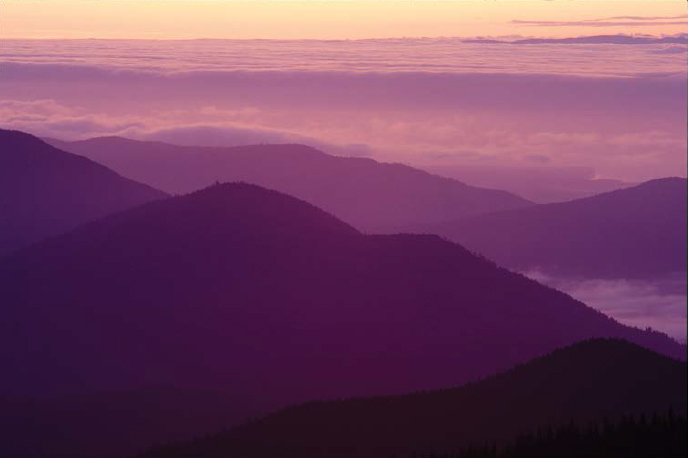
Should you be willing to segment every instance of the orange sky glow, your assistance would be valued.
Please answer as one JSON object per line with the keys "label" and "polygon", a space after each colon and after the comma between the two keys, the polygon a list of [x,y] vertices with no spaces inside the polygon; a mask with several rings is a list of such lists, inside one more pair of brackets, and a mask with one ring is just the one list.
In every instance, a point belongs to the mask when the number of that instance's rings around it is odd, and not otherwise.
{"label": "orange sky glow", "polygon": [[2,15],[1,38],[142,38],[165,39],[219,38],[240,39],[264,38],[277,39],[358,39],[367,38],[455,36],[460,37],[513,35],[555,37],[607,34],[673,34],[686,32],[686,2],[682,0],[449,0],[442,1],[426,0],[173,0],[3,0],[0,8]]}

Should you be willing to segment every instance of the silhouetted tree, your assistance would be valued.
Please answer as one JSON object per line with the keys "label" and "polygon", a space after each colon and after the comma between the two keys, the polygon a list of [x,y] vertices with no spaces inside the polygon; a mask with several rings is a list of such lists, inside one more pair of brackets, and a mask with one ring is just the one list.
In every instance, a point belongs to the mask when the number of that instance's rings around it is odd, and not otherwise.
{"label": "silhouetted tree", "polygon": [[582,426],[572,422],[555,428],[551,425],[520,436],[507,445],[500,448],[495,444],[480,447],[470,446],[456,453],[438,457],[434,454],[421,456],[421,458],[543,458],[547,457],[568,458],[604,457],[613,458],[644,458],[652,456],[670,457],[687,457],[688,451],[686,436],[686,418],[675,414],[672,409],[663,414],[653,413],[649,419],[646,415],[632,416],[624,416],[614,423],[605,418],[600,422]]}

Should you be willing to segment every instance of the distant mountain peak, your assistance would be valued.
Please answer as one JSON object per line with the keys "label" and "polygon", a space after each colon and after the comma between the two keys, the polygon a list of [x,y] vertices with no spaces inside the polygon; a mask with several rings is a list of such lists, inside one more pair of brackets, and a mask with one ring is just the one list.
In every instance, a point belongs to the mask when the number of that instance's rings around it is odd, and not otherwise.
{"label": "distant mountain peak", "polygon": [[668,177],[653,179],[639,184],[638,187],[642,187],[645,188],[649,187],[670,186],[686,186],[688,182],[687,178],[681,177],[674,176],[676,177]]}
{"label": "distant mountain peak", "polygon": [[242,219],[253,218],[264,221],[266,226],[291,226],[295,228],[301,224],[300,229],[306,231],[313,229],[335,232],[348,235],[359,234],[359,231],[312,204],[278,191],[268,189],[254,184],[243,182],[218,182],[205,188],[176,198],[182,202],[187,201],[190,205],[201,206],[215,209],[217,217],[221,219],[235,216]]}
{"label": "distant mountain peak", "polygon": [[648,181],[635,186],[565,202],[545,204],[459,219],[453,222],[423,227],[424,231],[435,232],[480,253],[507,267],[522,271],[538,270],[550,275],[575,276],[585,278],[653,278],[686,271],[686,197],[688,189],[688,179],[676,177],[667,177]]}
{"label": "distant mountain peak", "polygon": [[267,144],[225,147],[191,147],[152,142],[103,138],[75,142],[51,141],[56,145],[69,151],[87,156],[135,179],[174,193],[184,193],[203,188],[216,181],[227,182],[243,181],[284,192],[309,202],[362,230],[370,232],[393,232],[408,229],[409,225],[418,222],[437,222],[480,213],[530,206],[532,202],[505,191],[474,187],[459,181],[425,172],[407,165],[379,162],[370,158],[343,157],[330,155],[308,146],[297,144]]}

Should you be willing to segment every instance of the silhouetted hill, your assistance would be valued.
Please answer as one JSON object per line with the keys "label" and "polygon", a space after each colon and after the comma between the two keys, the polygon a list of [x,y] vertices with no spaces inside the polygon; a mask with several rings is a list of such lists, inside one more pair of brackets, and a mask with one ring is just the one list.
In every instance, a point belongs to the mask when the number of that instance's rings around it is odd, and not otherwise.
{"label": "silhouetted hill", "polygon": [[[0,377],[0,391],[8,396],[84,394],[170,383],[178,387],[219,387],[239,402],[253,400],[256,413],[288,403],[341,396],[401,393],[461,384],[582,339],[603,336],[623,337],[664,353],[685,358],[685,348],[662,334],[628,328],[564,294],[506,270],[436,236],[410,235],[366,236],[319,209],[287,195],[246,184],[224,184],[183,196],[146,204],[81,227],[65,235],[22,250],[0,261],[0,299],[6,313],[0,325],[0,366],[12,368]],[[76,441],[64,453],[74,457],[82,450]]]}
{"label": "silhouetted hill", "polygon": [[517,438],[510,447],[505,447],[499,458],[538,457],[547,457],[596,458],[602,456],[609,458],[645,458],[649,456],[660,456],[666,458],[682,458],[688,455],[687,426],[685,414],[677,415],[671,410],[665,413],[655,413],[651,415],[626,416],[614,423],[605,421],[581,426],[574,424],[565,425],[553,430],[547,429]]}
{"label": "silhouetted hill", "polygon": [[503,189],[523,197],[536,203],[545,204],[563,202],[592,196],[607,192],[639,185],[638,184],[611,179],[594,178],[594,173],[592,169],[572,167],[530,167],[488,166],[432,165],[423,167],[424,170],[461,181],[474,186]]}
{"label": "silhouetted hill", "polygon": [[84,222],[149,201],[165,197],[164,193],[122,177],[103,166],[83,157],[61,151],[30,135],[20,132],[0,129],[0,255],[20,247],[69,230]]}
{"label": "silhouetted hill", "polygon": [[606,420],[614,421],[623,416],[664,412],[670,409],[686,414],[686,364],[619,340],[590,340],[559,350],[497,376],[459,388],[397,396],[374,397],[309,403],[286,409],[219,434],[186,443],[161,447],[146,453],[146,457],[281,457],[286,458],[403,456],[410,457],[417,453],[454,453],[471,445],[495,444],[505,445],[521,434],[533,432],[539,428]]}
{"label": "silhouetted hill", "polygon": [[215,388],[176,388],[172,386],[149,386],[143,388],[103,392],[93,394],[40,398],[0,397],[0,456],[4,458],[44,458],[51,457],[70,458],[76,456],[95,458],[115,456],[120,457],[139,451],[142,447],[184,438],[196,437],[235,422],[239,419],[248,420],[262,401],[267,406],[274,406],[266,396],[255,399],[242,400],[228,392]]}
{"label": "silhouetted hill", "polygon": [[658,276],[670,273],[686,271],[686,197],[687,191],[686,178],[667,178],[650,181],[634,187],[567,202],[534,206],[522,209],[477,216],[453,222],[425,227],[422,231],[436,233],[451,239],[494,260],[501,265],[520,270],[539,269],[549,273],[587,277],[629,278]]}
{"label": "silhouetted hill", "polygon": [[519,436],[508,444],[500,447],[495,444],[473,445],[454,453],[438,455],[434,453],[419,456],[423,458],[595,458],[645,458],[654,456],[668,458],[683,458],[688,455],[688,442],[686,416],[670,411],[651,414],[627,415],[615,421],[603,420],[584,424],[570,423],[556,427],[545,427]]}
{"label": "silhouetted hill", "polygon": [[103,137],[83,141],[71,142],[49,141],[68,151],[86,156],[107,166],[124,175],[172,193],[186,193],[206,187],[216,181],[244,181],[280,191],[308,201],[365,231],[385,231],[413,224],[441,222],[464,216],[528,206],[532,203],[509,192],[473,187],[449,178],[440,177],[405,165],[382,163],[370,159],[332,156],[303,145],[256,145],[224,148],[208,147],[187,147],[155,142],[145,142],[116,137]]}

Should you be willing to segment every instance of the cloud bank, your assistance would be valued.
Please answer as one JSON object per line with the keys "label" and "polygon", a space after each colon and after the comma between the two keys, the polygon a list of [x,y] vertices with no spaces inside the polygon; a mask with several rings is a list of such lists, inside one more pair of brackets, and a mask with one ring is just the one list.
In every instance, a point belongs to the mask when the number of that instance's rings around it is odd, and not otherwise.
{"label": "cloud bank", "polygon": [[102,135],[119,135],[187,144],[222,145],[269,142],[296,142],[309,144],[337,154],[374,155],[379,159],[426,166],[437,165],[589,167],[600,176],[635,182],[666,175],[686,175],[686,72],[684,47],[650,43],[633,46],[571,44],[515,47],[501,44],[467,44],[455,39],[418,40],[365,40],[353,42],[326,42],[201,40],[176,42],[47,41],[10,41],[0,65],[0,96],[4,126],[18,128],[46,136],[73,139]]}
{"label": "cloud bank", "polygon": [[682,25],[686,24],[686,21],[604,21],[600,20],[592,21],[540,21],[514,20],[510,23],[517,25],[525,26],[570,27],[579,27],[583,26],[590,27],[638,27],[657,26],[678,25]]}
{"label": "cloud bank", "polygon": [[625,324],[642,328],[649,327],[664,332],[682,342],[686,342],[686,310],[687,302],[685,273],[652,281],[646,280],[612,280],[555,278],[541,272],[529,272],[527,276],[567,293],[590,306],[599,310]]}
{"label": "cloud bank", "polygon": [[535,26],[558,27],[636,27],[679,25],[687,25],[688,15],[674,15],[672,16],[616,16],[583,20],[571,21],[522,20],[513,20],[509,23],[516,25]]}

